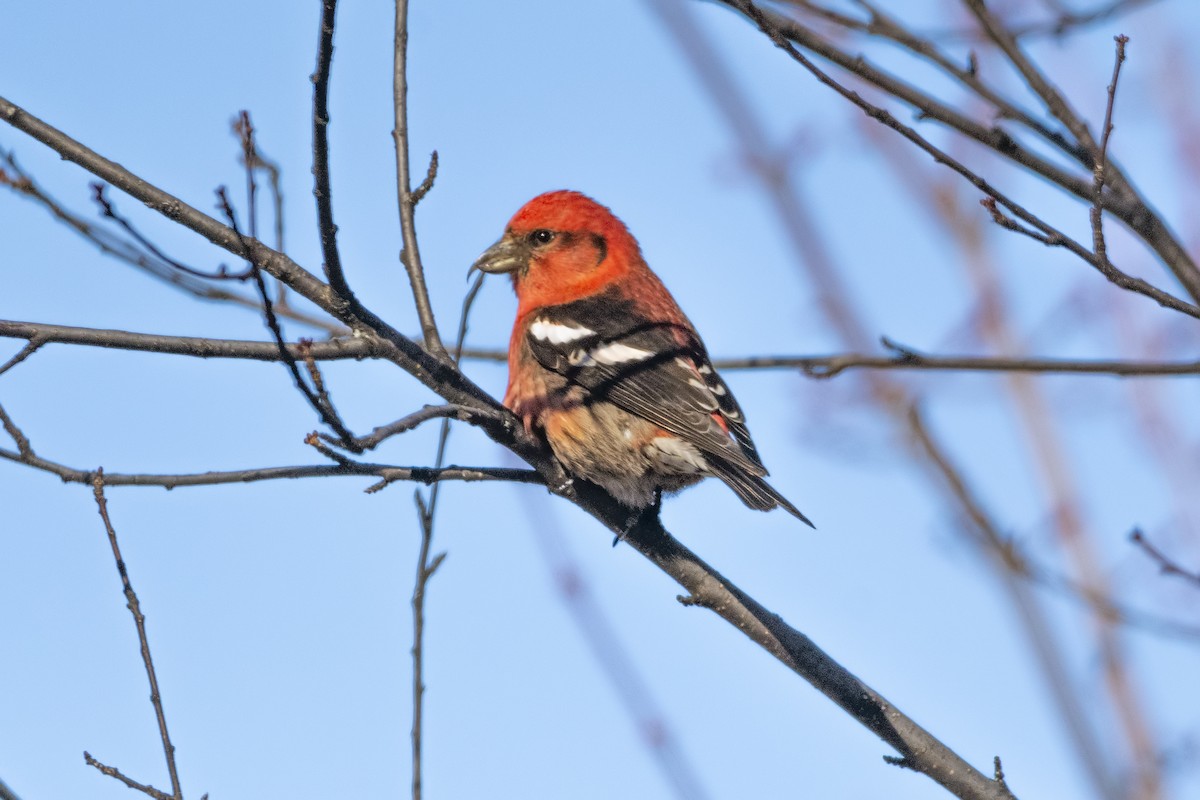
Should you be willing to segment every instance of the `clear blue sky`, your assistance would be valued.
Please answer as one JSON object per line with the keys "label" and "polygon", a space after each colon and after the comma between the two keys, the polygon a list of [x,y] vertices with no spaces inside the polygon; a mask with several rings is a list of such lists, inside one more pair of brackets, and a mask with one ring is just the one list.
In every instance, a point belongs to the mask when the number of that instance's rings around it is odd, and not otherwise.
{"label": "clear blue sky", "polygon": [[[675,603],[676,586],[579,512],[532,487],[446,485],[436,543],[450,554],[429,589],[426,797],[669,798],[674,796],[563,600],[534,525],[549,529],[552,553],[575,564],[710,798],[928,798],[946,796],[929,779],[884,764],[889,748],[714,615]],[[468,266],[524,201],[548,188],[582,189],[623,217],[716,356],[824,352],[838,348],[768,204],[736,160],[738,148],[667,34],[642,2],[485,2],[413,3],[409,70],[414,171],[436,147],[442,171],[418,214],[421,246],[438,315],[447,335],[456,321]],[[361,479],[188,489],[110,489],[110,507],[146,616],[187,797],[407,797],[410,723],[409,600],[418,538],[410,486],[365,496]],[[778,372],[728,375],[778,487],[819,525],[816,534],[784,514],[755,514],[715,481],[667,501],[667,528],[981,769],[999,754],[1021,798],[1090,798],[1008,605],[946,509],[849,377],[820,382]],[[319,2],[21,3],[6,12],[0,93],[200,209],[211,210],[215,185],[242,186],[229,122],[240,108],[252,111],[262,151],[284,165],[288,252],[314,272],[321,267],[309,173],[311,91]],[[83,764],[82,750],[162,789],[167,783],[133,628],[89,490],[0,461],[0,776],[26,800],[130,797],[128,790]],[[44,456],[83,468],[174,472],[315,462],[302,437],[318,424],[279,366],[53,347],[0,378],[0,399]],[[698,3],[688,8],[714,36],[777,143],[798,148],[802,190],[848,282],[860,291],[878,333],[926,350],[978,352],[982,345],[961,330],[975,300],[953,249],[862,136],[859,117],[729,12]],[[346,3],[339,16],[331,109],[332,175],[343,260],[359,297],[400,328],[417,330],[400,265],[391,141],[391,4]],[[199,303],[96,253],[31,204],[0,194],[0,318],[229,338],[264,338],[262,322],[243,310]],[[1196,610],[1196,597],[1164,587],[1122,537],[1137,523],[1199,553],[1171,520],[1169,483],[1130,430],[1127,386],[1109,378],[1046,380],[1107,570],[1145,606]],[[1133,35],[1114,150],[1182,231],[1195,186],[1184,183],[1160,125],[1165,55],[1174,43],[1200,41],[1200,14],[1178,0],[1099,28],[1070,47],[1037,48],[1098,120],[1116,31]],[[994,378],[918,376],[912,383],[1004,527],[1055,564],[1047,499]],[[1070,314],[1072,293],[1101,282],[1080,261],[993,230],[1022,338],[1045,355],[1119,355],[1119,344]],[[1194,685],[1200,649],[1135,633],[1126,638],[1161,746],[1174,748],[1200,728]],[[344,362],[324,372],[351,426],[363,431],[434,401],[413,379],[383,364]],[[5,126],[0,142],[69,206],[89,214],[87,175]],[[1069,644],[1072,679],[1101,692],[1103,676],[1075,603],[1051,599],[1052,625]],[[504,280],[488,284],[471,322],[470,345],[505,345],[515,304]],[[114,194],[152,237],[189,262],[211,266],[230,258]],[[1006,183],[1085,236],[1085,212],[1027,178]],[[453,434],[451,462],[508,465],[512,457],[466,427]],[[379,457],[401,465],[430,463],[436,426],[393,440]],[[1167,312],[1103,286],[1086,295],[1123,310],[1139,330],[1156,329]],[[1119,231],[1112,246],[1140,274],[1170,284]],[[1171,777],[1178,799],[1200,792],[1194,752]],[[1197,407],[1195,382],[1162,388],[1168,410]],[[470,376],[499,394],[506,378],[502,365],[469,363]],[[1198,427],[1191,423],[1183,462],[1194,471]],[[1165,328],[1196,349],[1196,326]],[[20,346],[0,340],[0,363]]]}

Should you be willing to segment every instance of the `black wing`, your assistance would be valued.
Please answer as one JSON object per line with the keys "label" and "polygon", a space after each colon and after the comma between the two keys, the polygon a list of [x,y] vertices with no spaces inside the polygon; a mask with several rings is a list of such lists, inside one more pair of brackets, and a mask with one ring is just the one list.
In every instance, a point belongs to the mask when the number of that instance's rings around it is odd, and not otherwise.
{"label": "black wing", "polygon": [[[592,398],[607,400],[698,446],[702,450],[758,477],[767,474],[754,446],[736,400],[711,365],[703,344],[687,326],[646,320],[636,313],[632,303],[612,291],[567,304],[544,309],[532,318],[526,338],[533,354],[542,366],[587,389]],[[733,440],[713,417],[719,414]]]}

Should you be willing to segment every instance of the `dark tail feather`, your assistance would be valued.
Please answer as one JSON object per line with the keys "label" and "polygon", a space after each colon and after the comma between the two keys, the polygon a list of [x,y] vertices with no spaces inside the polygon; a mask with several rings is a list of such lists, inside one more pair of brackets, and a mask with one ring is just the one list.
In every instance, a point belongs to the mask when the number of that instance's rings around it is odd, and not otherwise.
{"label": "dark tail feather", "polygon": [[710,460],[709,466],[714,475],[726,483],[746,505],[757,510],[765,511],[781,507],[806,524],[815,529],[815,525],[791,503],[761,477],[749,473],[715,458]]}

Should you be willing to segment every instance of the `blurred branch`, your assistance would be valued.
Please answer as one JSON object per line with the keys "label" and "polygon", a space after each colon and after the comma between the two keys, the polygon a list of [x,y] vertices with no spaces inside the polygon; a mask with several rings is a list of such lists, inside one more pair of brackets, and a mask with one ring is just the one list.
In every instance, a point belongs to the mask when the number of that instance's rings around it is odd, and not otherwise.
{"label": "blurred branch", "polygon": [[944,448],[933,438],[917,406],[913,405],[908,412],[911,432],[933,468],[943,481],[948,491],[957,499],[960,512],[970,523],[966,530],[974,532],[973,539],[992,563],[1019,617],[1063,721],[1089,778],[1100,797],[1116,800],[1121,797],[1114,774],[1088,718],[1088,712],[1079,693],[1075,691],[1073,682],[1044,613],[1028,585],[1020,579],[1027,573],[1027,567],[1018,550],[1010,544],[967,483],[960,469],[952,463]]}
{"label": "blurred branch", "polygon": [[[160,692],[146,631],[145,618],[121,554],[115,530],[111,522],[104,492],[104,468],[98,468],[93,475],[92,481],[94,498],[106,531],[121,581],[128,608],[134,619],[140,645],[140,650],[151,690],[150,699],[154,709],[172,789],[172,794],[168,795],[149,786],[138,787],[117,772],[109,773],[158,800],[169,797],[178,800],[183,797],[175,760],[175,749],[170,740]],[[101,764],[85,753],[86,762],[104,771]]]}
{"label": "blurred branch", "polygon": [[[1060,38],[1066,35],[1155,3],[1161,0],[1110,0],[1089,10],[1073,11],[1063,5],[1056,4],[1057,13],[1052,18],[1041,21],[1017,22],[1006,22],[1006,26],[1014,37],[1023,39],[1038,36],[1051,36]],[[976,30],[946,30],[938,32],[930,32],[926,34],[932,38],[945,39],[979,40],[981,34]]]}
{"label": "blurred branch", "polygon": [[[1061,590],[1082,601],[1091,614],[1096,646],[1102,654],[1109,699],[1130,745],[1128,764],[1136,770],[1142,797],[1156,797],[1160,780],[1155,770],[1154,745],[1125,656],[1118,624],[1131,624],[1134,616],[1118,610],[1084,516],[1082,497],[1068,451],[1054,424],[1054,413],[1041,388],[1026,374],[1007,373],[1004,381],[1033,462],[1044,485],[1055,537],[1068,557],[1076,580],[1061,580],[1031,566],[1022,558],[1005,557],[1001,562],[1007,570]],[[976,325],[989,347],[1005,353],[1019,353],[1021,346],[1011,326],[1000,273],[985,246],[986,234],[977,215],[970,213],[968,200],[960,199],[959,185],[951,180],[938,181],[933,166],[922,169],[893,146],[895,139],[880,137],[880,150],[906,185],[926,187],[931,196],[920,207],[928,210],[946,240],[956,244],[961,255],[954,260],[965,268],[981,306]],[[1072,738],[1097,788],[1106,797],[1117,797],[1120,793],[1093,726],[1080,724],[1078,707],[1082,701],[1077,690],[1058,683],[1058,677],[1047,671]],[[1169,624],[1155,626],[1161,631],[1172,628]]]}
{"label": "blurred branch", "polygon": [[558,593],[596,661],[612,685],[635,726],[640,740],[664,775],[678,800],[703,800],[710,795],[655,698],[652,690],[638,670],[635,656],[623,642],[616,627],[606,613],[604,604],[592,592],[581,565],[568,553],[566,532],[562,527],[552,506],[546,499],[522,492],[520,497],[526,513],[529,528],[537,542]]}
{"label": "blurred branch", "polygon": [[431,353],[440,359],[446,358],[445,349],[440,339],[427,290],[416,234],[414,215],[416,205],[431,189],[436,176],[437,154],[432,154],[426,179],[415,193],[412,188],[410,171],[407,108],[407,24],[408,0],[395,0],[394,70],[393,75],[394,123],[393,136],[395,141],[399,214],[403,244],[401,256],[409,278],[426,348]]}
{"label": "blurred branch", "polygon": [[1140,530],[1136,529],[1130,535],[1130,540],[1158,565],[1160,572],[1165,575],[1173,575],[1181,578],[1190,583],[1200,586],[1200,572],[1189,571],[1183,568],[1167,556],[1150,542]]}

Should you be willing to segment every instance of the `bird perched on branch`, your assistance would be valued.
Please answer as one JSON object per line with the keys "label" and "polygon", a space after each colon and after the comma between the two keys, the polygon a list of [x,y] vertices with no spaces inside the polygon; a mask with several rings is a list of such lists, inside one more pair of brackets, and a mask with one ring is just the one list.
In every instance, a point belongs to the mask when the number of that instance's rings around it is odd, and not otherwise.
{"label": "bird perched on branch", "polygon": [[699,335],[657,276],[647,267],[635,238],[608,209],[577,191],[554,191],[533,198],[514,215],[501,238],[478,259],[471,269],[510,274],[519,303],[508,356],[509,382],[503,403],[531,430],[543,433],[556,457],[570,473],[602,487],[624,506],[641,511],[658,505],[662,492],[674,492],[711,475],[723,480],[749,507],[765,511],[780,506],[810,526],[811,522],[763,479],[767,474],[751,438],[740,407],[710,361]]}

